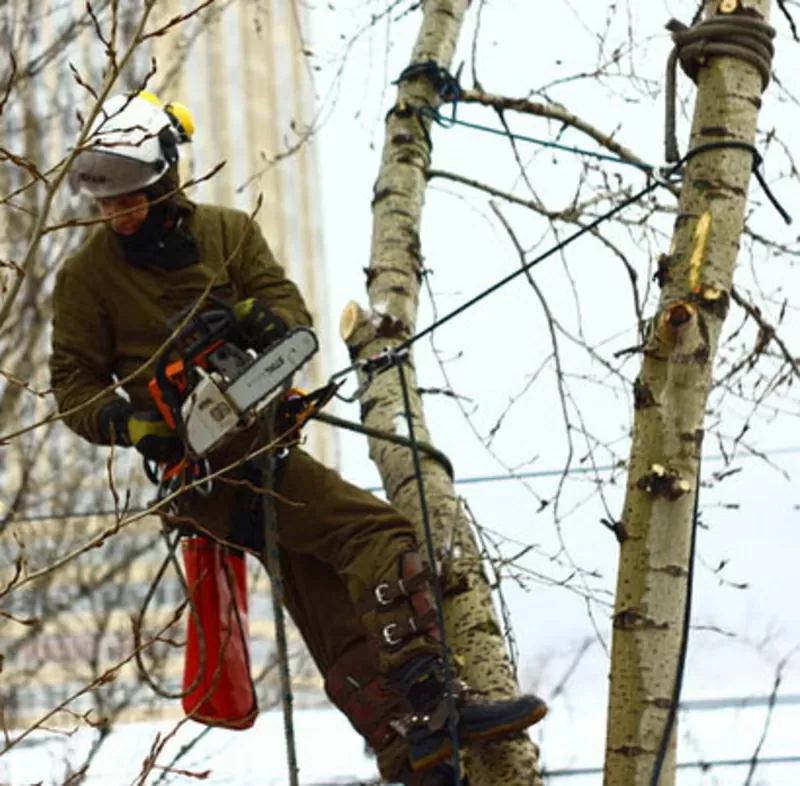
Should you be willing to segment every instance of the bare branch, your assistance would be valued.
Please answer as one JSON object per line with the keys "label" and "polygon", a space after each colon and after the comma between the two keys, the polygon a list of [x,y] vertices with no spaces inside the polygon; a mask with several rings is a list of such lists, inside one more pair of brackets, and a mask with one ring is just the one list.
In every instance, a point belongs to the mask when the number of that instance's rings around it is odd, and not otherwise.
{"label": "bare branch", "polygon": [[213,4],[216,0],[204,0],[200,5],[185,13],[173,17],[169,20],[161,27],[143,34],[140,39],[143,41],[155,37],[160,37],[166,34],[173,28],[202,12],[206,8]]}
{"label": "bare branch", "polygon": [[798,31],[796,23],[793,17],[788,9],[786,0],[776,0],[779,8],[788,22],[794,41],[800,41],[800,37],[798,35]]}
{"label": "bare branch", "polygon": [[13,51],[9,51],[10,70],[3,94],[0,98],[0,114],[1,116],[9,99],[17,72],[17,63]]}
{"label": "bare branch", "polygon": [[0,757],[18,745],[35,731],[43,726],[50,719],[76,699],[94,689],[115,679],[122,667],[134,659],[137,652],[146,649],[156,641],[156,636],[162,634],[177,622],[186,604],[185,600],[176,610],[166,625],[159,629],[158,634],[145,641],[130,653],[89,683],[70,694],[65,700],[51,709],[37,721],[24,730],[16,737],[8,741],[5,746],[0,752]]}
{"label": "bare branch", "polygon": [[731,297],[758,325],[760,338],[752,354],[755,358],[764,352],[770,343],[774,343],[779,349],[784,360],[791,368],[795,376],[800,377],[800,365],[798,361],[798,357],[793,354],[778,333],[776,328],[765,319],[760,309],[747,299],[734,287],[731,291]]}
{"label": "bare branch", "polygon": [[510,110],[551,119],[576,129],[616,155],[622,160],[638,166],[646,171],[651,165],[639,157],[633,151],[614,140],[612,136],[600,130],[559,104],[535,102],[522,98],[511,98],[492,94],[477,90],[462,90],[460,100],[467,103],[475,103],[491,107],[498,111]]}

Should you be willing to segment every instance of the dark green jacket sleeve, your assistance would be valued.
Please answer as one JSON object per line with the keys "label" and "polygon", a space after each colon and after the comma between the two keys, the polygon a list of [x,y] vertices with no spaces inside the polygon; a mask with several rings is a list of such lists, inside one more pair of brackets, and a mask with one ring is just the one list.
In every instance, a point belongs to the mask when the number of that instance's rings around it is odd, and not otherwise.
{"label": "dark green jacket sleeve", "polygon": [[[52,351],[50,359],[51,382],[60,413],[80,408],[65,416],[63,421],[77,434],[91,442],[105,445],[108,439],[102,435],[98,426],[98,412],[110,402],[122,400],[120,396],[107,389],[114,382],[111,367],[113,352],[113,335],[108,317],[104,314],[101,302],[74,271],[65,266],[57,276],[53,299]],[[96,396],[90,404],[85,403]]]}
{"label": "dark green jacket sleeve", "polygon": [[238,281],[243,297],[256,297],[272,310],[291,328],[301,325],[308,326],[312,325],[312,318],[296,285],[286,277],[284,270],[276,261],[258,225],[245,215],[244,233],[245,237],[239,264]]}

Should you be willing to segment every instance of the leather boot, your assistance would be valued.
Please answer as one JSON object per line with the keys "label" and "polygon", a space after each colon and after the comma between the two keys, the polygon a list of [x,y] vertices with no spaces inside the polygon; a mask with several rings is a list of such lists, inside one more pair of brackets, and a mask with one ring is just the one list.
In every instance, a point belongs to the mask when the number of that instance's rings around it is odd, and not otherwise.
{"label": "leather boot", "polygon": [[374,590],[375,618],[382,624],[379,628],[384,658],[392,662],[387,675],[397,692],[407,700],[412,712],[391,721],[391,727],[405,739],[409,749],[408,762],[413,772],[436,768],[452,757],[454,745],[452,737],[450,691],[454,697],[456,729],[459,745],[499,738],[521,731],[542,719],[548,710],[545,702],[532,694],[504,700],[488,700],[479,698],[469,691],[463,682],[454,678],[450,687],[446,684],[441,637],[431,585],[432,572],[423,563],[419,552],[407,552],[399,557],[398,578],[380,583]]}
{"label": "leather boot", "polygon": [[[406,696],[413,712],[399,721],[393,721],[392,726],[406,739],[409,749],[409,763],[412,770],[417,771],[435,767],[453,756],[453,741],[451,731],[451,704],[442,659],[433,657],[415,657],[389,675],[399,692]],[[453,678],[451,687],[455,708],[456,732],[459,745],[502,738],[525,729],[542,719],[548,712],[544,701],[533,695],[522,695],[511,699],[497,700],[482,699],[472,694],[461,680]]]}

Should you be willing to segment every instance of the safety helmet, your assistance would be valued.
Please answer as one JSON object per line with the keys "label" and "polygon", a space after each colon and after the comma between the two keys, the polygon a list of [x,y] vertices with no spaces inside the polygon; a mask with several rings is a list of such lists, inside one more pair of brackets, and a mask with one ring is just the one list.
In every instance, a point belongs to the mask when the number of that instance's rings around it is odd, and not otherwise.
{"label": "safety helmet", "polygon": [[113,197],[145,189],[159,180],[179,160],[178,145],[190,139],[194,126],[190,113],[182,104],[169,104],[165,106],[152,94],[143,92],[138,94],[115,96],[104,103],[97,119],[93,125],[84,148],[77,154],[69,175],[70,182],[74,190],[83,190],[96,198]]}

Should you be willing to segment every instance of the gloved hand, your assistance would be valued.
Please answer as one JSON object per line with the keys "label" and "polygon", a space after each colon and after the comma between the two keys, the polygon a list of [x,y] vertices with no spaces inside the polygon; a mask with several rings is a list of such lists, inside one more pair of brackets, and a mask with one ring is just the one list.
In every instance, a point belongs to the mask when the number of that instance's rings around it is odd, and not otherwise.
{"label": "gloved hand", "polygon": [[134,447],[148,459],[157,462],[167,462],[172,463],[181,459],[185,451],[182,441],[175,431],[168,425],[158,412],[152,411],[136,411],[129,415],[126,424],[129,444]]}
{"label": "gloved hand", "polygon": [[250,298],[234,303],[233,310],[238,321],[238,325],[243,338],[249,346],[258,351],[265,349],[286,334],[287,326],[282,320],[256,298]]}
{"label": "gloved hand", "polygon": [[154,410],[136,412],[128,401],[120,399],[105,406],[101,411],[99,417],[99,428],[106,442],[122,446],[133,446],[148,459],[158,462],[175,462],[182,458],[185,451],[182,441],[175,431],[169,427],[158,412]]}

